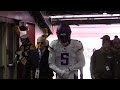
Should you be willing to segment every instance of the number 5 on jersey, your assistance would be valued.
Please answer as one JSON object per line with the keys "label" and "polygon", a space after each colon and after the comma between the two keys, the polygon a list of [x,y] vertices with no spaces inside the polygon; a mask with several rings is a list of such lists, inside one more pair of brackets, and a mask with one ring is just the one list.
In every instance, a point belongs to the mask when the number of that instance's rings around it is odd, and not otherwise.
{"label": "number 5 on jersey", "polygon": [[69,53],[61,53],[61,65],[68,65],[69,61]]}

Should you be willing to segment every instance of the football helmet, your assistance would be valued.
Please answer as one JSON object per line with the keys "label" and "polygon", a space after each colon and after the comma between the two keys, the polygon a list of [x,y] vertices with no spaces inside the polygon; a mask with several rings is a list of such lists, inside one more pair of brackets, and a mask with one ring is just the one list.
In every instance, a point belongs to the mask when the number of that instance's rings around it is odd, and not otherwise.
{"label": "football helmet", "polygon": [[57,34],[58,39],[61,43],[63,46],[67,46],[70,42],[71,30],[70,26],[65,23],[61,23],[58,27],[57,30],[56,34]]}

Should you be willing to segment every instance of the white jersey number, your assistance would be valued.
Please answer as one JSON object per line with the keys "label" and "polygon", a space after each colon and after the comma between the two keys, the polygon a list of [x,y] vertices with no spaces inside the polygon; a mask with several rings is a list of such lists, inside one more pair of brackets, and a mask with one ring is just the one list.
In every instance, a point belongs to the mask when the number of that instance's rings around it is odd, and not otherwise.
{"label": "white jersey number", "polygon": [[68,65],[69,61],[69,53],[61,53],[61,65]]}

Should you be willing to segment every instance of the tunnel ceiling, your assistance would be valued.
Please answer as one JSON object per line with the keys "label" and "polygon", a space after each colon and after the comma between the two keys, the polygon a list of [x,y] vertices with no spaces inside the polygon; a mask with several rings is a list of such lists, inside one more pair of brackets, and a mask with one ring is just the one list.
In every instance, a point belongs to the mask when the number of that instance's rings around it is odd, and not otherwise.
{"label": "tunnel ceiling", "polygon": [[[85,20],[81,20],[77,18],[76,19],[70,18],[66,20],[62,20],[64,21],[70,25],[86,24],[111,24],[120,23],[120,16],[117,17],[116,16],[114,20],[113,17],[109,17],[109,20],[108,18],[102,19],[94,20],[94,18],[89,18],[89,17]],[[96,16],[98,14],[102,14],[106,12],[108,14],[120,14],[120,11],[44,11],[47,13],[45,14],[49,16],[64,15],[91,15],[95,14]],[[60,24],[61,20],[62,19],[51,19],[51,23],[52,25],[56,25]]]}
{"label": "tunnel ceiling", "polygon": [[[49,17],[49,21],[52,26],[55,25],[59,25],[61,21],[61,18],[54,19],[50,17],[48,16],[65,15],[92,15],[96,14],[95,15],[99,14],[103,14],[105,12],[109,14],[119,14],[119,16],[112,16],[105,18],[107,17],[103,18],[103,16],[101,19],[101,17],[98,19],[99,18],[95,19],[96,17],[93,18],[89,17],[85,18],[87,17],[84,17],[80,18],[82,17],[76,18],[67,18],[67,21],[66,19],[62,20],[65,21],[67,24],[72,25],[78,25],[85,24],[83,25],[88,24],[116,24],[120,23],[120,11],[42,11],[43,12],[45,12],[45,14],[48,18]],[[50,34],[52,33],[50,29],[48,24],[46,23],[45,19],[42,15],[41,12],[41,11],[30,11],[29,12],[34,18],[36,22],[40,28],[48,28],[48,33]],[[83,20],[84,19],[86,20]]]}
{"label": "tunnel ceiling", "polygon": [[94,14],[101,14],[105,12],[109,13],[110,14],[115,14],[113,13],[119,14],[120,12],[120,11],[46,11],[47,15],[51,15],[49,16],[54,15],[81,15]]}
{"label": "tunnel ceiling", "polygon": [[35,21],[42,30],[45,28],[49,29],[48,30],[48,35],[50,35],[52,33],[50,29],[45,20],[40,11],[29,11],[30,15],[34,18]]}

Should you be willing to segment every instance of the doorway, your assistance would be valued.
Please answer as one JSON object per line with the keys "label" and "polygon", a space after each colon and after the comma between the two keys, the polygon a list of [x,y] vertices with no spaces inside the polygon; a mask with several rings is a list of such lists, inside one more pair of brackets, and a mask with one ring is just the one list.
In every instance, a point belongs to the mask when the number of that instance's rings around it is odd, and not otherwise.
{"label": "doorway", "polygon": [[0,79],[15,79],[16,77],[16,60],[14,59],[15,55],[15,52],[18,44],[17,43],[18,41],[16,33],[16,25],[14,20],[6,18],[1,17],[3,21],[0,21],[0,44],[1,42],[0,47]]}

